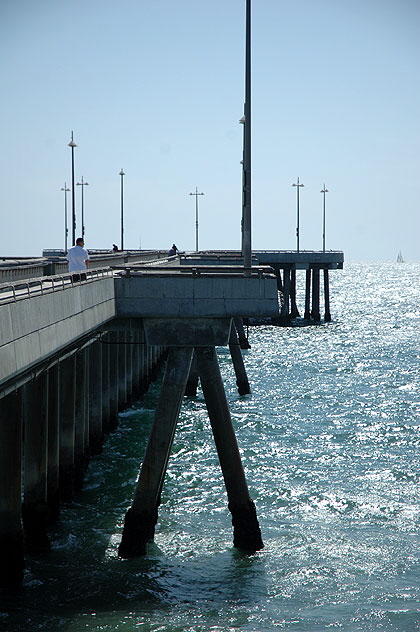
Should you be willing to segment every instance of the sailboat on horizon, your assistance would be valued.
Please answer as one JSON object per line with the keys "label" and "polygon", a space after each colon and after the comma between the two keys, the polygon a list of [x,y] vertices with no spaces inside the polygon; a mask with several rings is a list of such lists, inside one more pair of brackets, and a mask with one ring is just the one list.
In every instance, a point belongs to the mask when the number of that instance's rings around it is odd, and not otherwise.
{"label": "sailboat on horizon", "polygon": [[404,260],[402,255],[401,250],[400,250],[397,257],[397,262],[400,263],[404,263]]}

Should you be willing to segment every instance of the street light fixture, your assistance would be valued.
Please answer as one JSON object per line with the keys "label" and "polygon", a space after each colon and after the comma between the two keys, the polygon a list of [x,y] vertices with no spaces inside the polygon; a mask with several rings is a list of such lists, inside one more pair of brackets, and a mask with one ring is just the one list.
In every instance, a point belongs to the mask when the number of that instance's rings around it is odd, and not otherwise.
{"label": "street light fixture", "polygon": [[81,204],[81,212],[82,232],[82,238],[84,239],[85,232],[84,219],[84,187],[88,185],[90,183],[84,181],[82,176],[81,178],[81,182],[77,182],[77,186],[81,186],[82,187]]}
{"label": "street light fixture", "polygon": [[67,192],[71,191],[70,190],[67,186],[65,181],[64,185],[65,186],[60,189],[64,192],[64,224],[65,228],[64,249],[64,253],[66,254],[68,249],[67,246],[68,231],[67,214]]}
{"label": "street light fixture", "polygon": [[196,240],[196,252],[198,252],[198,233],[199,229],[198,210],[198,196],[200,195],[204,195],[204,193],[202,192],[198,192],[198,188],[196,186],[196,191],[194,192],[190,192],[189,195],[193,195],[195,196],[195,200],[196,220],[195,224]]}
{"label": "street light fixture", "polygon": [[68,146],[71,147],[72,165],[72,245],[74,246],[76,242],[76,220],[75,197],[75,192],[74,169],[74,150],[77,145],[73,139],[73,130],[71,133],[71,140]]}
{"label": "street light fixture", "polygon": [[125,250],[124,249],[124,215],[123,210],[124,206],[123,195],[123,178],[125,175],[125,173],[121,167],[121,172],[120,170],[119,174],[121,178],[121,185],[120,189],[121,197],[121,202],[120,206],[121,210],[121,251]]}
{"label": "street light fixture", "polygon": [[300,219],[299,198],[299,191],[301,187],[305,187],[303,186],[305,185],[299,182],[299,176],[297,179],[297,183],[293,183],[292,186],[297,187],[297,224],[296,228],[297,248],[297,252],[301,251],[300,250],[299,244],[300,232]]}
{"label": "street light fixture", "polygon": [[325,252],[325,244],[326,224],[326,201],[325,194],[328,193],[328,189],[326,189],[325,184],[324,182],[324,188],[320,191],[323,195],[323,252]]}

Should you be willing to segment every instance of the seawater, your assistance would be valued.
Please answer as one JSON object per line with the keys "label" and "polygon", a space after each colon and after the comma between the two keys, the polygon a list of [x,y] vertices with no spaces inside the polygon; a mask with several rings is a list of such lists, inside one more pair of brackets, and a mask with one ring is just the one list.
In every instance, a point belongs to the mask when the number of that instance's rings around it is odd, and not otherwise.
{"label": "seawater", "polygon": [[28,557],[23,590],[17,594],[1,594],[0,628],[9,632],[44,630],[55,632],[159,632],[270,632],[280,630],[307,632],[320,630],[410,632],[420,629],[420,517],[419,458],[420,430],[420,264],[346,264],[344,270],[330,273],[332,323],[306,327],[283,328],[267,326],[249,328],[251,349],[243,354],[253,394],[239,397],[228,350],[219,349],[219,360],[251,494],[256,505],[265,548],[251,557],[234,550],[225,490],[202,394],[184,400],[163,492],[155,540],[144,559],[119,561],[117,554],[125,512],[130,503],[158,397],[160,383],[156,383],[141,402],[121,414],[119,428],[106,439],[103,454],[91,461],[83,490],[73,502],[63,507],[60,524],[51,532],[52,548],[49,554]]}

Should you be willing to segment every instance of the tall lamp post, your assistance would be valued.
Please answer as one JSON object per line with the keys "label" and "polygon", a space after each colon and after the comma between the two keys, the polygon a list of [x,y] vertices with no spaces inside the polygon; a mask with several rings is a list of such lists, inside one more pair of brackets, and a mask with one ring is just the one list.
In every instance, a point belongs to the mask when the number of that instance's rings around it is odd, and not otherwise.
{"label": "tall lamp post", "polygon": [[195,219],[196,219],[195,223],[196,245],[196,252],[198,252],[198,247],[199,221],[198,216],[199,218],[198,211],[198,196],[203,195],[205,194],[202,192],[198,192],[198,188],[196,186],[196,191],[194,192],[189,193],[189,195],[194,195],[195,197],[195,212],[196,210]]}
{"label": "tall lamp post", "polygon": [[252,264],[252,249],[251,226],[251,0],[246,0],[245,67],[245,92],[244,115],[240,122],[244,124],[243,157],[243,180],[242,185],[243,189],[242,214],[242,252],[244,268],[248,269],[249,275]]}
{"label": "tall lamp post", "polygon": [[75,189],[74,166],[74,150],[77,145],[73,139],[73,130],[71,133],[71,140],[68,146],[71,147],[72,174],[72,244],[74,247],[76,240],[76,220],[75,197]]}
{"label": "tall lamp post", "polygon": [[66,255],[68,249],[67,246],[68,233],[67,212],[67,192],[71,191],[70,190],[67,186],[65,181],[64,186],[64,187],[60,188],[62,189],[60,190],[64,192],[64,225],[65,229],[64,238],[64,251]]}
{"label": "tall lamp post", "polygon": [[83,176],[81,178],[81,182],[77,182],[77,186],[81,186],[82,187],[81,192],[81,213],[82,233],[81,235],[84,240],[85,231],[84,220],[84,187],[88,185],[89,183],[84,181]]}
{"label": "tall lamp post", "polygon": [[322,190],[320,191],[323,195],[323,252],[325,252],[325,245],[326,225],[326,198],[325,196],[328,191],[325,186],[325,182]]}
{"label": "tall lamp post", "polygon": [[120,170],[119,174],[121,178],[120,182],[121,182],[120,190],[121,198],[120,206],[121,214],[121,249],[123,252],[124,248],[124,213],[123,208],[124,210],[123,189],[123,178],[125,175],[125,173],[121,167],[121,172]]}
{"label": "tall lamp post", "polygon": [[296,228],[297,248],[297,252],[301,251],[300,250],[299,244],[300,232],[300,219],[299,198],[299,191],[301,187],[305,187],[303,186],[305,185],[299,182],[299,176],[297,179],[297,183],[293,183],[292,186],[297,187],[297,223]]}

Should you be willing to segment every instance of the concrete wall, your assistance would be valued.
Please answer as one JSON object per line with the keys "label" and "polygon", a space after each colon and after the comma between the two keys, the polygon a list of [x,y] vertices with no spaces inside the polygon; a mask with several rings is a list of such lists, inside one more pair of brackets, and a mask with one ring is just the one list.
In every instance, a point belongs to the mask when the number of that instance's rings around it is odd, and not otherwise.
{"label": "concrete wall", "polygon": [[110,276],[89,282],[66,286],[62,289],[43,295],[0,305],[0,383],[21,373],[98,328],[115,316],[114,279]]}

